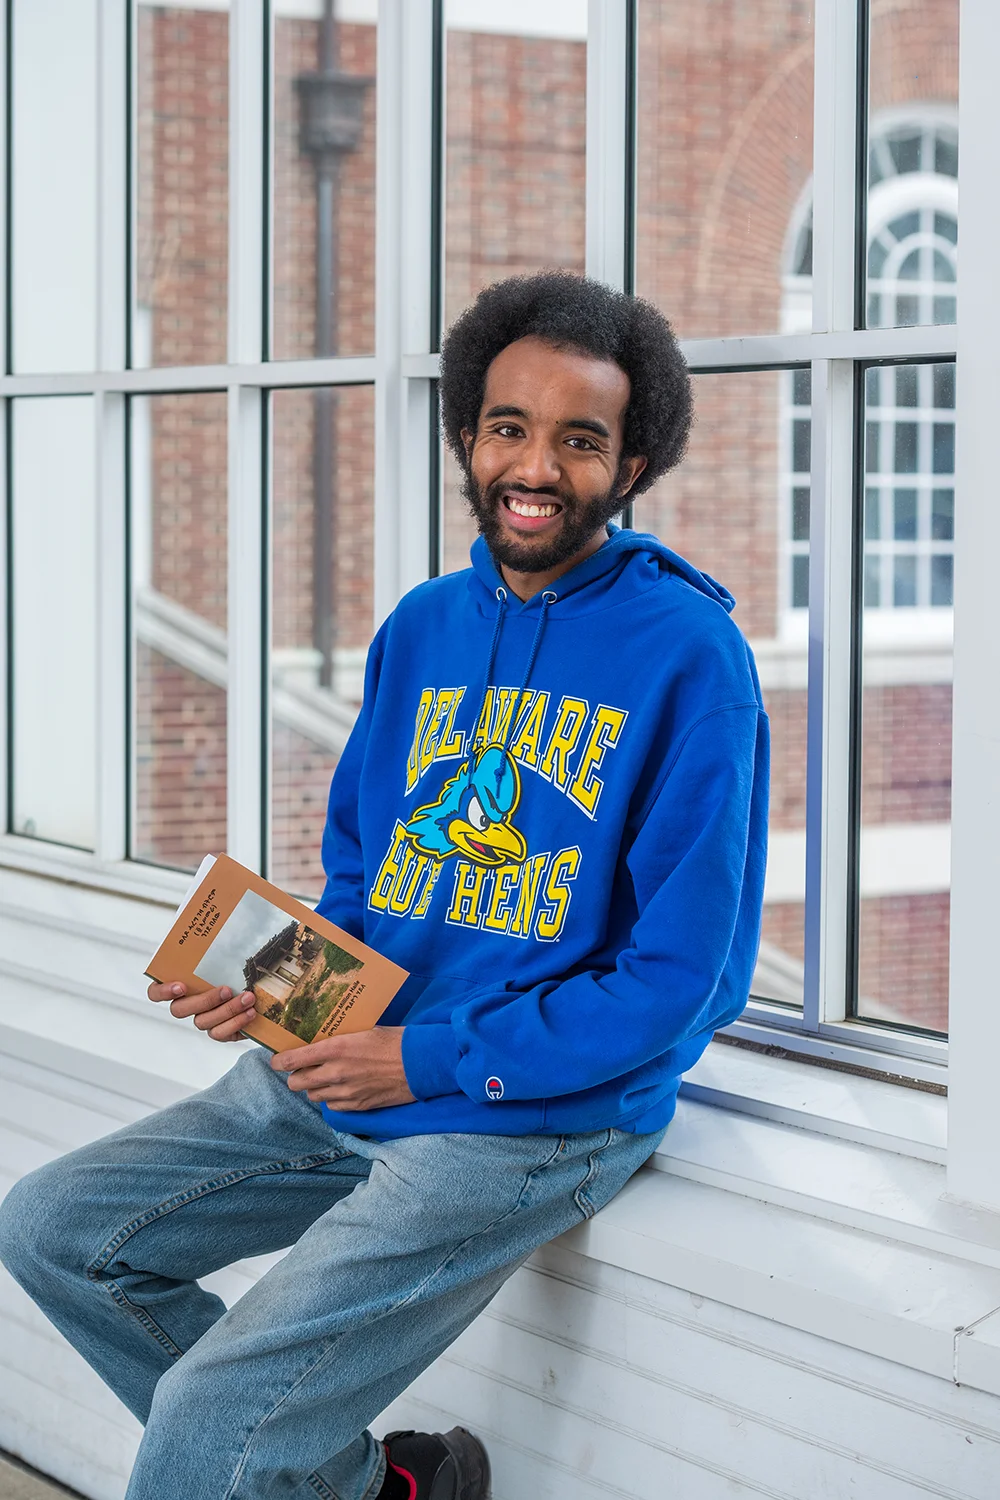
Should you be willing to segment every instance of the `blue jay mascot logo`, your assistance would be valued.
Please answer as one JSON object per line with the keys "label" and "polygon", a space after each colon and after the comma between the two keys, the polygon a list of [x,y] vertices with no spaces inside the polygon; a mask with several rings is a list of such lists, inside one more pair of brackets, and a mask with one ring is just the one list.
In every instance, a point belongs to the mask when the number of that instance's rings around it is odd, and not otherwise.
{"label": "blue jay mascot logo", "polygon": [[527,854],[526,840],[511,821],[520,799],[521,789],[519,770],[503,745],[492,744],[476,755],[470,774],[468,760],[462,764],[455,776],[446,782],[437,801],[418,808],[405,826],[407,835],[416,850],[440,861],[457,853],[481,865],[492,867],[507,863],[523,863]]}

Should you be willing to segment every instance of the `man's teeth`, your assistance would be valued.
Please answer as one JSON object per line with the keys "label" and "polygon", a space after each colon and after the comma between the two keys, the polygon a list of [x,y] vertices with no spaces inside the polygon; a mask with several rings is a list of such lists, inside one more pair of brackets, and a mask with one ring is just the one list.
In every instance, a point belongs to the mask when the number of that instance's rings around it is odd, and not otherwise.
{"label": "man's teeth", "polygon": [[513,496],[509,496],[507,500],[508,507],[515,513],[522,516],[534,518],[541,517],[550,517],[558,513],[560,507],[553,504],[534,505],[520,500]]}

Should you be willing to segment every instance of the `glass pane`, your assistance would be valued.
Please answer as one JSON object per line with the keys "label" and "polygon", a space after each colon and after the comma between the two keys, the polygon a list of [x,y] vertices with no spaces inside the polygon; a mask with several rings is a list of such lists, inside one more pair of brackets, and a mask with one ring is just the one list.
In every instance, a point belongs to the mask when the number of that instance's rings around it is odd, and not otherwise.
{"label": "glass pane", "polygon": [[96,836],[96,463],[92,396],[18,399],[12,403],[11,589],[12,769],[11,831],[93,849]]}
{"label": "glass pane", "polygon": [[328,24],[323,23],[320,4],[273,7],[273,228],[272,355],[278,359],[333,355],[362,355],[374,351],[376,1],[347,7],[340,0]]}
{"label": "glass pane", "polygon": [[137,858],[184,868],[195,868],[206,852],[216,852],[226,847],[227,499],[227,424],[224,392],[137,397],[131,402],[131,445],[132,599],[134,642],[134,740],[132,853]]}
{"label": "glass pane", "polygon": [[[769,853],[761,953],[752,994],[796,1006],[802,1003],[804,943],[807,619],[809,545],[807,516],[809,474],[796,468],[796,425],[810,421],[809,386],[799,371],[700,375],[693,377],[696,415],[688,456],[680,467],[636,502],[635,528],[653,532],[703,570],[725,583],[737,597],[735,617],[753,646],[771,723],[772,757]],[[808,443],[799,460],[807,463]]]}
{"label": "glass pane", "polygon": [[867,326],[910,326],[955,322],[956,312],[954,285],[957,271],[958,49],[959,0],[928,0],[919,6],[919,21],[897,8],[870,5],[870,73]]}
{"label": "glass pane", "polygon": [[273,485],[272,804],[272,879],[288,889],[311,898],[319,897],[323,884],[320,850],[330,780],[362,700],[365,658],[373,631],[373,538],[374,398],[371,386],[277,391],[271,396]]}
{"label": "glass pane", "polygon": [[700,10],[677,0],[638,0],[637,291],[663,308],[681,338],[808,331],[812,322],[813,6],[810,0],[774,5],[716,5]]}
{"label": "glass pane", "polygon": [[14,0],[11,16],[11,149],[12,271],[11,326],[13,369],[18,373],[88,370],[96,366],[96,305],[97,105],[96,80],[97,0]]}
{"label": "glass pane", "polygon": [[446,327],[483,287],[509,276],[548,267],[584,270],[587,0],[537,0],[526,23],[526,7],[513,8],[499,0],[446,0],[446,88],[444,321]]}
{"label": "glass pane", "polygon": [[442,468],[442,516],[441,569],[444,573],[469,567],[470,548],[477,535],[477,526],[464,498],[464,477],[451,451],[445,445],[443,449]]}
{"label": "glass pane", "polygon": [[[864,548],[865,587],[862,618],[861,827],[858,1014],[942,1032],[947,1029],[948,969],[954,488],[941,486],[938,463],[954,464],[954,365],[911,365],[898,370],[870,370],[866,383],[867,430],[880,434],[881,465],[867,454],[868,492],[892,523],[866,532]],[[898,392],[901,383],[915,394],[903,422],[899,421]],[[897,439],[901,426],[913,431],[902,445]],[[907,477],[904,486],[894,483],[902,463]],[[944,424],[949,432],[945,443],[936,432]]]}
{"label": "glass pane", "polygon": [[229,21],[227,0],[212,0],[175,7],[138,0],[136,11],[136,234],[132,364],[137,367],[225,363],[227,351],[228,230],[228,115]]}

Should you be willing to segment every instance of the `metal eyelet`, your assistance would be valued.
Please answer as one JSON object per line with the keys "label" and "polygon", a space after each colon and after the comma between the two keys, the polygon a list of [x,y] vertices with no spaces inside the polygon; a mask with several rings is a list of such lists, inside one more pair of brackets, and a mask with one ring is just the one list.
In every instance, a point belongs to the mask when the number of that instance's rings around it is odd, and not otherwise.
{"label": "metal eyelet", "polygon": [[506,601],[508,597],[507,591],[503,586],[498,586],[495,592],[495,596],[498,601]]}
{"label": "metal eyelet", "polygon": [[542,592],[542,600],[549,605],[553,604],[558,601],[558,596],[553,590],[547,590]]}

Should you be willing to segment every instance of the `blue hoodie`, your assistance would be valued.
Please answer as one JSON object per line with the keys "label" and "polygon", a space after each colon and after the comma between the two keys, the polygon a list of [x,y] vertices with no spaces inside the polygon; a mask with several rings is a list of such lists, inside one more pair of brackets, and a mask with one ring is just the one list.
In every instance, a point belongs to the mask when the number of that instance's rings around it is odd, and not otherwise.
{"label": "blue hoodie", "polygon": [[404,1027],[403,1062],[414,1103],[357,1114],[323,1110],[334,1127],[380,1138],[443,1132],[510,1134],[583,1132],[611,1126],[642,1133],[663,1128],[673,1115],[680,1076],[695,1063],[716,1029],[734,1020],[746,1003],[759,941],[767,828],[768,728],[751,651],[731,617],[732,595],[651,536],[616,529],[599,551],[524,604],[506,590],[482,538],[472,547],[473,568],[427,582],[406,595],[378,632],[368,655],[363,708],[333,778],[322,854],[328,879],[318,910],[411,972],[382,1022]]}

